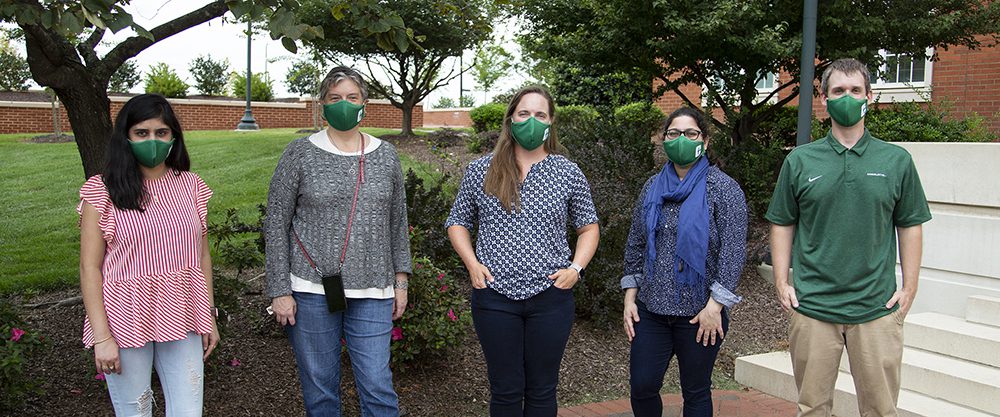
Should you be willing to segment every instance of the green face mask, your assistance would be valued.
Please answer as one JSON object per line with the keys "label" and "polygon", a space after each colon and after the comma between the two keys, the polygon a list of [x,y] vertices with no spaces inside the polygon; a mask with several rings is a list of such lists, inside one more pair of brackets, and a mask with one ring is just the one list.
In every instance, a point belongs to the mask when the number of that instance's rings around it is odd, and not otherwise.
{"label": "green face mask", "polygon": [[864,117],[868,110],[867,99],[858,99],[847,94],[843,96],[835,99],[827,99],[827,110],[833,120],[843,127],[850,127],[856,125]]}
{"label": "green face mask", "polygon": [[535,149],[542,145],[549,137],[549,133],[550,125],[538,120],[533,117],[529,117],[528,119],[521,122],[511,123],[511,132],[514,138],[520,146],[530,151]]}
{"label": "green face mask", "polygon": [[323,114],[330,126],[339,131],[349,131],[358,125],[364,116],[364,105],[359,105],[352,103],[347,100],[341,100],[334,103],[323,105]]}
{"label": "green face mask", "polygon": [[151,168],[158,166],[163,163],[169,154],[175,141],[173,138],[168,142],[155,139],[150,139],[141,141],[129,141],[130,146],[133,153],[136,158],[141,165]]}
{"label": "green face mask", "polygon": [[690,165],[697,161],[703,155],[704,147],[704,141],[695,141],[688,139],[686,136],[682,135],[673,140],[667,140],[663,142],[663,147],[670,161],[681,167],[685,167]]}

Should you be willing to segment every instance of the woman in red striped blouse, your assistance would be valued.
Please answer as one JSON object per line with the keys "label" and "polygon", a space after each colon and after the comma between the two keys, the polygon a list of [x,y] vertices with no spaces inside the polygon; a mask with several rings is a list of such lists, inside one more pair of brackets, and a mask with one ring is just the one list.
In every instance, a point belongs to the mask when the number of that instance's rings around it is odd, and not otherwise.
{"label": "woman in red striped blouse", "polygon": [[130,99],[118,113],[107,153],[107,164],[103,174],[90,177],[80,190],[81,255],[80,260],[81,291],[86,311],[82,341],[88,347],[93,347],[97,372],[104,374],[117,416],[151,416],[154,403],[151,388],[151,371],[154,365],[164,393],[167,416],[201,416],[203,405],[203,362],[217,345],[219,336],[214,317],[211,264],[206,232],[207,201],[213,194],[199,176],[189,171],[190,163],[180,126],[168,102],[162,96],[145,94]]}

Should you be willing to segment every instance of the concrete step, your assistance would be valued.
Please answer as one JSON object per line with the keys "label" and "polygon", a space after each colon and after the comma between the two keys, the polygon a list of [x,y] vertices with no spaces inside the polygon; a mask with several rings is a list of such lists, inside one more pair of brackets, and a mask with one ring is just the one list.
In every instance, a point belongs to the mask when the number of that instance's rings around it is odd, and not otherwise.
{"label": "concrete step", "polygon": [[1000,367],[1000,327],[995,327],[982,324],[971,323],[963,319],[937,313],[928,312],[908,315],[905,321],[904,334],[904,345],[996,367]]}
{"label": "concrete step", "polygon": [[[774,352],[737,358],[736,362],[735,377],[738,382],[771,395],[791,401],[797,401],[797,391],[796,390],[789,352]],[[962,406],[907,389],[902,389],[899,396],[898,407],[901,417],[988,417],[992,415],[982,411]],[[833,413],[839,417],[854,417],[859,416],[856,399],[856,393],[851,375],[841,371],[838,377],[834,396]],[[904,380],[908,377],[904,375]]]}
{"label": "concrete step", "polygon": [[971,296],[967,298],[966,311],[966,321],[998,327],[1000,327],[1000,298],[983,296]]}

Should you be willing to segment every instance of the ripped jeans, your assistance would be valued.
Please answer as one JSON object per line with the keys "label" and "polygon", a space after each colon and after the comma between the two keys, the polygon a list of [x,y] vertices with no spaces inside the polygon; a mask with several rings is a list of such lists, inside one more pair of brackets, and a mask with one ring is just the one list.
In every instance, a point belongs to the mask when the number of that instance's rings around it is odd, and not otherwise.
{"label": "ripped jeans", "polygon": [[151,384],[151,373],[154,366],[164,393],[166,405],[166,416],[173,417],[201,416],[203,412],[203,388],[204,372],[202,356],[202,336],[189,332],[186,339],[168,342],[150,342],[139,348],[124,348],[119,351],[122,371],[121,375],[113,373],[105,375],[110,395],[117,417],[152,417],[155,404]]}

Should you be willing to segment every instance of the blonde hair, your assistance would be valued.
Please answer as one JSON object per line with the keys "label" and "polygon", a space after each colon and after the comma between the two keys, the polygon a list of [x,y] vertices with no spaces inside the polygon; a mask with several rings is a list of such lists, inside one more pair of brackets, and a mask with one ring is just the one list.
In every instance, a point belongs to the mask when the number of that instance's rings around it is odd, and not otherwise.
{"label": "blonde hair", "polygon": [[543,149],[550,154],[560,154],[562,148],[559,144],[554,122],[555,118],[555,104],[549,92],[543,87],[535,85],[526,87],[517,92],[512,98],[505,113],[502,124],[501,131],[493,152],[493,157],[485,177],[483,189],[486,194],[496,196],[505,210],[511,212],[520,208],[520,202],[519,187],[521,175],[520,167],[516,160],[515,151],[516,144],[511,131],[512,117],[517,106],[523,97],[532,93],[541,95],[547,100],[549,116],[553,123],[549,131],[549,136],[543,144]]}

